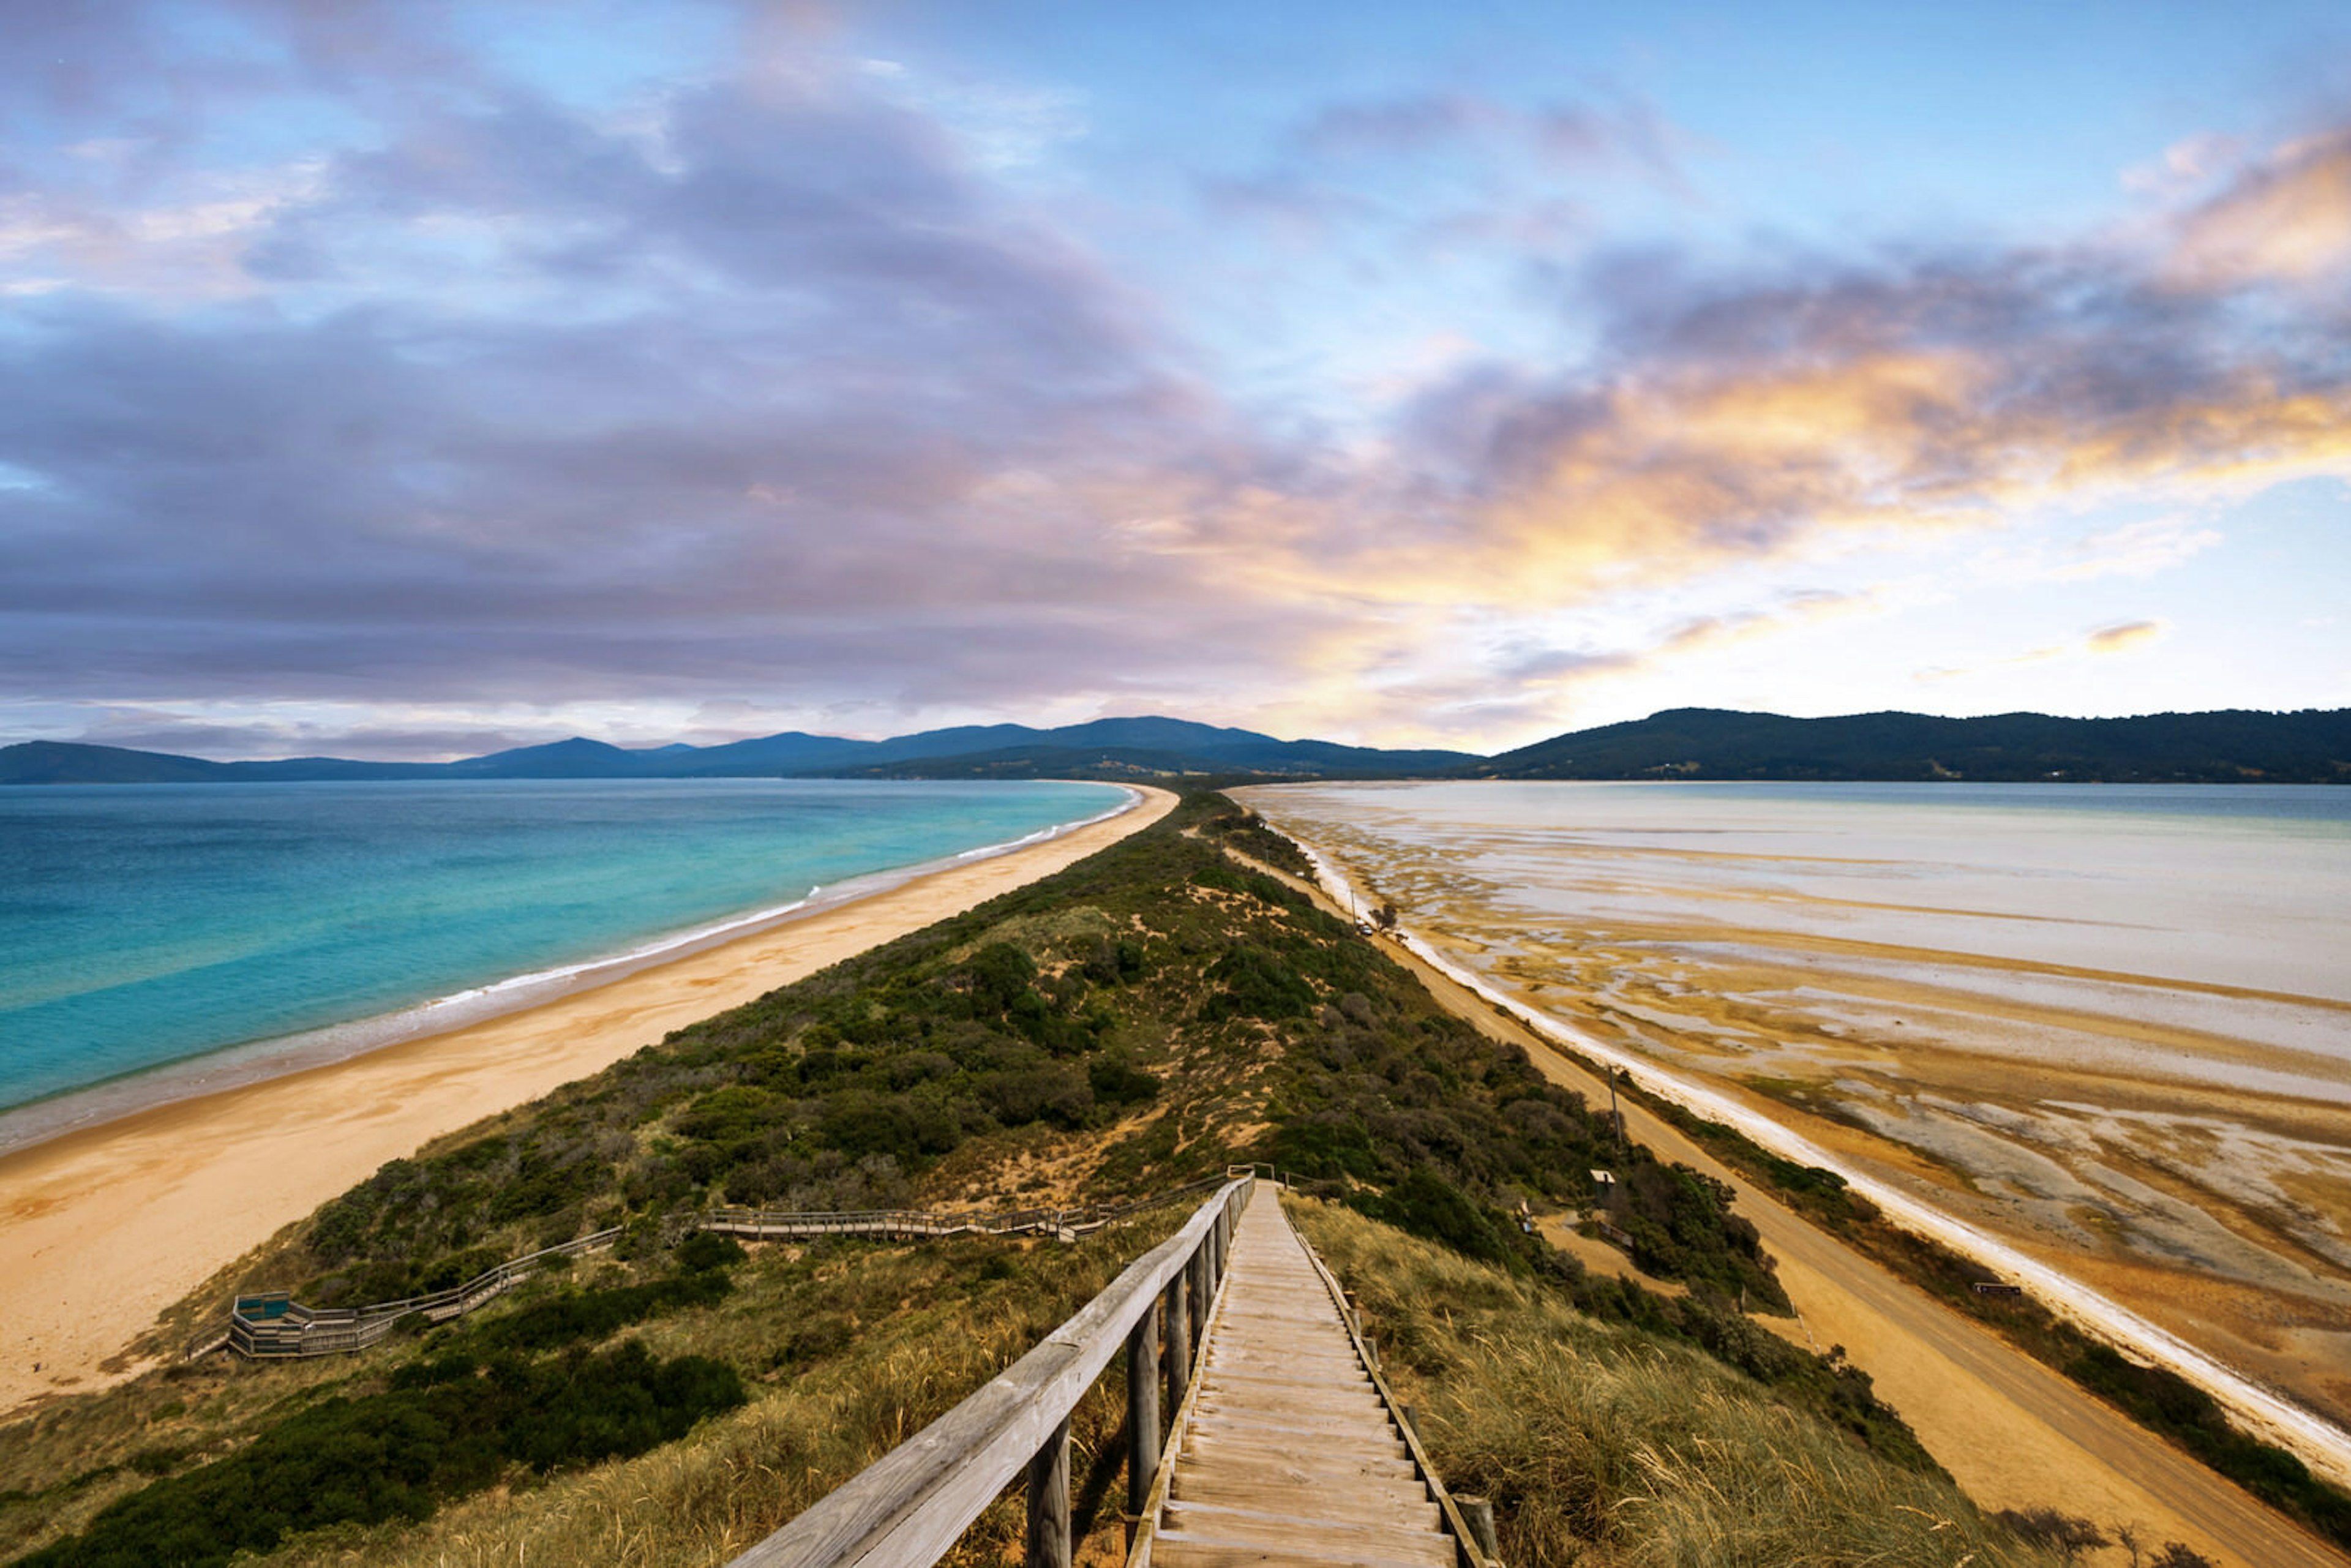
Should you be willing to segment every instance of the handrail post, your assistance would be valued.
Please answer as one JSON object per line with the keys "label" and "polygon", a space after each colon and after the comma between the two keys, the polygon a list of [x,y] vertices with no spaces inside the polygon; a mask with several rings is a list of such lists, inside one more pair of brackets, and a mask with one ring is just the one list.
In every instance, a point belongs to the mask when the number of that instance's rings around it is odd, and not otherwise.
{"label": "handrail post", "polygon": [[1127,1506],[1130,1550],[1134,1530],[1146,1509],[1160,1458],[1160,1414],[1158,1372],[1159,1339],[1162,1328],[1163,1304],[1155,1301],[1129,1334],[1126,1350],[1126,1370],[1128,1424],[1128,1465]]}
{"label": "handrail post", "polygon": [[1191,1378],[1191,1343],[1189,1315],[1189,1267],[1177,1270],[1166,1287],[1165,1301],[1165,1329],[1164,1341],[1168,1388],[1167,1407],[1171,1410],[1179,1410]]}
{"label": "handrail post", "polygon": [[1499,1544],[1492,1503],[1486,1498],[1470,1496],[1457,1496],[1456,1500],[1475,1540],[1475,1544],[1483,1560],[1490,1561],[1499,1558]]}
{"label": "handrail post", "polygon": [[1070,1422],[1065,1416],[1029,1462],[1028,1476],[1028,1511],[1025,1568],[1071,1568],[1071,1525],[1070,1487]]}
{"label": "handrail post", "polygon": [[1205,1337],[1207,1328],[1208,1307],[1213,1298],[1213,1285],[1210,1276],[1212,1243],[1210,1238],[1204,1237],[1186,1270],[1190,1277],[1192,1307],[1190,1327],[1194,1343],[1201,1346],[1201,1353],[1194,1357],[1196,1364],[1205,1358]]}

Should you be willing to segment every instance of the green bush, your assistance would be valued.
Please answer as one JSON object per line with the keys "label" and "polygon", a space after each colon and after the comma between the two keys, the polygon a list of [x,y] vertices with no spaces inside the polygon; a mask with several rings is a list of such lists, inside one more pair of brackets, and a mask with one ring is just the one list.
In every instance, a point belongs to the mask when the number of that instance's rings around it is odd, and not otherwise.
{"label": "green bush", "polygon": [[463,1356],[414,1368],[384,1393],[355,1398],[333,1397],[283,1421],[238,1453],[177,1477],[154,1482],[101,1511],[84,1531],[19,1560],[27,1568],[214,1568],[242,1552],[266,1552],[290,1534],[331,1524],[424,1519],[442,1500],[482,1490],[514,1464],[539,1471],[640,1452],[683,1435],[705,1416],[742,1405],[745,1395],[738,1375],[722,1364],[694,1356],[661,1360],[632,1342],[600,1354],[580,1353],[537,1363],[502,1357],[483,1367]]}

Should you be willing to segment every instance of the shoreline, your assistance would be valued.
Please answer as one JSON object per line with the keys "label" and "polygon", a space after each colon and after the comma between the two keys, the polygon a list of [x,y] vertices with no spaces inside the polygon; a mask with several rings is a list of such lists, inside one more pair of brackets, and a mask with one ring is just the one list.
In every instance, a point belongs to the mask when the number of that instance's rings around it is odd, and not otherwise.
{"label": "shoreline", "polygon": [[[2219,1401],[2234,1418],[2338,1484],[2351,1485],[2351,1434],[2058,1269],[1971,1225],[1854,1168],[1848,1161],[1729,1096],[1687,1081],[1654,1061],[1610,1045],[1516,998],[1462,966],[1419,935],[1398,925],[1392,937],[1428,967],[1528,1030],[1589,1061],[1626,1073],[1642,1090],[1703,1117],[1733,1128],[1775,1155],[1834,1171],[1896,1224],[2021,1282],[2043,1306],[2091,1337],[2172,1371]],[[1309,860],[1324,892],[1342,903],[1355,897],[1355,888],[1335,861],[1311,843],[1290,834]]]}
{"label": "shoreline", "polygon": [[666,1034],[1055,872],[1160,820],[1176,802],[1166,790],[1131,784],[1131,805],[1041,840],[957,858],[858,897],[788,913],[753,931],[730,934],[543,1000],[329,1061],[147,1106],[0,1153],[0,1421],[47,1396],[98,1388],[146,1369],[126,1354],[167,1309],[287,1224],[420,1145],[591,1073]]}
{"label": "shoreline", "polygon": [[626,948],[506,977],[380,1013],[291,1033],[231,1044],[0,1108],[0,1161],[57,1137],[99,1126],[162,1105],[262,1082],[547,1005],[956,867],[1019,852],[1119,817],[1144,803],[1134,786],[1108,785],[1127,792],[1123,802],[1096,814],[1008,840],[813,886],[800,897],[647,937]]}

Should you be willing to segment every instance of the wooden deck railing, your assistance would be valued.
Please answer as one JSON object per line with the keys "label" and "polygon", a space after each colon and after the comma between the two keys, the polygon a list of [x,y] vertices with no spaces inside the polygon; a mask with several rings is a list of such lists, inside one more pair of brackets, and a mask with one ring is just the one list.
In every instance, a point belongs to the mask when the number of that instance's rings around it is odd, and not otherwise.
{"label": "wooden deck railing", "polygon": [[[507,1261],[459,1285],[424,1295],[352,1308],[311,1308],[279,1291],[238,1295],[232,1303],[225,1331],[209,1335],[187,1348],[190,1359],[225,1348],[252,1359],[298,1358],[357,1352],[381,1341],[405,1317],[419,1313],[434,1323],[452,1320],[485,1304],[551,1261],[610,1246],[622,1234],[617,1226]],[[967,1235],[1046,1234],[1070,1241],[1127,1218],[1215,1190],[1235,1177],[1266,1166],[1232,1166],[1224,1178],[1209,1177],[1146,1198],[1121,1204],[985,1212],[907,1210],[792,1211],[727,1207],[689,1218],[674,1233],[704,1229],[747,1239],[770,1240],[860,1235],[903,1240]]]}
{"label": "wooden deck railing", "polygon": [[[225,1346],[250,1358],[299,1357],[353,1352],[383,1340],[401,1319],[418,1313],[437,1323],[461,1315],[496,1297],[553,1260],[570,1257],[611,1245],[622,1233],[616,1226],[509,1260],[456,1286],[425,1295],[348,1309],[315,1309],[293,1301],[287,1291],[236,1296],[231,1310]],[[206,1342],[205,1349],[218,1346],[218,1340]]]}
{"label": "wooden deck railing", "polygon": [[1159,1467],[1162,1372],[1171,1410],[1180,1405],[1191,1379],[1194,1343],[1222,1281],[1236,1224],[1257,1185],[1249,1166],[1237,1170],[1174,1236],[1146,1254],[1010,1369],[733,1562],[732,1568],[920,1568],[936,1562],[1017,1476],[1028,1475],[1027,1562],[1034,1568],[1067,1568],[1071,1555],[1069,1461],[1070,1415],[1113,1358],[1125,1354],[1130,1511],[1139,1511]]}

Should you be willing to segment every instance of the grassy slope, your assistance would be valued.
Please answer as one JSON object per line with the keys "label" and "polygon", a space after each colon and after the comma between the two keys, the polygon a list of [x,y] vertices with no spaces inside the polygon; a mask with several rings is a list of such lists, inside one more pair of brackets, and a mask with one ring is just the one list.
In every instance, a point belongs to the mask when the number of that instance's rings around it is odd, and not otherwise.
{"label": "grassy slope", "polygon": [[[1159,1189],[1252,1155],[1322,1176],[1359,1210],[1441,1241],[1521,1306],[1489,1324],[1498,1343],[1540,1362],[1572,1328],[1583,1354],[1707,1371],[1707,1397],[1771,1412],[1759,1427],[1838,1460],[1818,1473],[1848,1512],[1920,1489],[1963,1507],[1863,1375],[1797,1351],[1741,1318],[1728,1293],[1774,1300],[1768,1262],[1718,1189],[1634,1153],[1605,1157],[1627,1173],[1649,1267],[1691,1282],[1689,1298],[1671,1302],[1582,1272],[1519,1229],[1508,1211],[1583,1202],[1603,1131],[1583,1104],[1447,1014],[1373,946],[1269,880],[1236,871],[1217,839],[1279,862],[1289,851],[1213,796],[1072,870],[676,1035],[610,1070],[395,1164],[225,1274],[181,1320],[191,1325],[233,1285],[301,1282],[307,1299],[369,1301],[471,1272],[482,1261],[611,1222],[631,1227],[624,1246],[454,1327],[345,1361],[255,1368],[214,1360],[57,1406],[0,1437],[0,1551],[57,1539],[156,1474],[188,1478],[307,1408],[389,1388],[403,1365],[465,1355],[580,1356],[634,1338],[657,1354],[714,1357],[745,1381],[751,1403],[651,1452],[584,1469],[508,1467],[490,1490],[448,1495],[428,1523],[359,1520],[310,1533],[282,1554],[296,1561],[706,1563],[757,1537],[1014,1359],[1177,1217],[1162,1213],[1124,1236],[1064,1249],[989,1243],[763,1249],[716,1302],[627,1296],[650,1314],[626,1324],[587,1309],[674,1271],[657,1239],[663,1218],[729,1199],[828,1208],[916,1199],[1102,1197]],[[1113,1498],[1115,1400],[1099,1396],[1079,1422],[1081,1498]],[[1554,1432],[1529,1424],[1507,1439],[1539,1473],[1555,1471]],[[1646,1538],[1621,1508],[1586,1542],[1618,1554]],[[1551,1504],[1497,1487],[1529,1520]],[[516,1322],[558,1323],[516,1351]],[[1089,1512],[1099,1534],[1115,1531],[1114,1503]],[[1011,1529],[1007,1504],[983,1535]]]}
{"label": "grassy slope", "polygon": [[1579,1314],[1552,1291],[1331,1205],[1291,1202],[1300,1228],[1360,1301],[1397,1398],[1415,1406],[1432,1457],[1455,1490],[1495,1501],[1504,1558],[1512,1564],[1973,1564],[1978,1568],[2045,1561],[1979,1514],[1948,1479],[1889,1464],[1696,1350]]}

